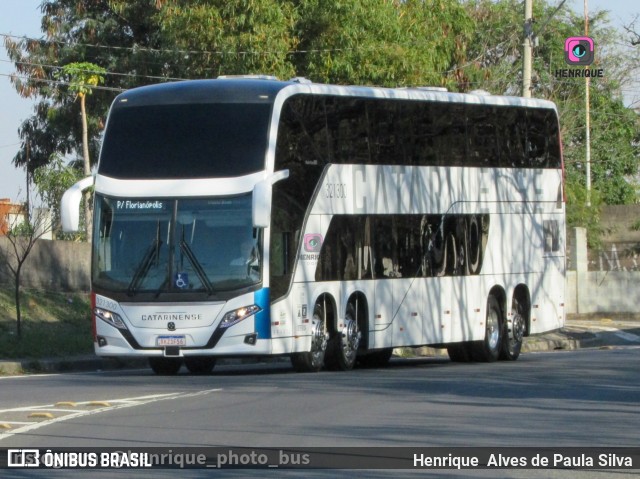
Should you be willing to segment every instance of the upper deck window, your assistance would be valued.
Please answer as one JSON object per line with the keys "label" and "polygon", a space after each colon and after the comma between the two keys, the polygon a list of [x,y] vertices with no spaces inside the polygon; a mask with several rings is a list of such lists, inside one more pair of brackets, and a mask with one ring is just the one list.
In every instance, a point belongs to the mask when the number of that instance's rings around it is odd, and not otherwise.
{"label": "upper deck window", "polygon": [[110,177],[124,179],[169,179],[223,177],[235,177],[257,172],[264,169],[268,138],[268,131],[271,105],[256,103],[193,103],[189,104],[175,104],[114,107],[109,118],[100,159],[99,173]]}

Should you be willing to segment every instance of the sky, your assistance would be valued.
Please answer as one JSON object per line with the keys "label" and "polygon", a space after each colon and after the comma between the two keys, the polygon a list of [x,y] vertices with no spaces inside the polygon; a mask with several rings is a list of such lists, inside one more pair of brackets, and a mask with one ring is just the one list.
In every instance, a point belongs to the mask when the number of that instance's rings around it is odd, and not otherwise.
{"label": "sky", "polygon": [[[0,198],[8,198],[14,201],[24,201],[26,197],[26,182],[24,170],[15,168],[11,162],[20,145],[18,130],[20,124],[32,114],[33,101],[21,98],[11,84],[8,76],[15,71],[13,64],[8,61],[3,42],[0,46]],[[21,36],[40,38],[42,34],[40,30],[41,13],[39,7],[42,0],[0,0],[0,33]],[[630,22],[640,11],[640,0],[588,0],[589,10],[609,10],[612,24],[619,26]],[[584,0],[568,0],[566,6],[577,12],[583,12]],[[624,92],[630,97],[640,98],[640,84],[636,91]],[[551,4],[559,4],[561,0],[551,0]]]}

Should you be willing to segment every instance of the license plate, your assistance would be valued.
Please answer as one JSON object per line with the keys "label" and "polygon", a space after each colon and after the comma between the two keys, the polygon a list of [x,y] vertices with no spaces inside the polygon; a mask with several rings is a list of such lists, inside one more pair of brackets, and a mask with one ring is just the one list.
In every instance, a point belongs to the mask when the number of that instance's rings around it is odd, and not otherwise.
{"label": "license plate", "polygon": [[157,339],[157,346],[186,346],[186,337],[183,335],[173,335],[169,336],[159,336]]}

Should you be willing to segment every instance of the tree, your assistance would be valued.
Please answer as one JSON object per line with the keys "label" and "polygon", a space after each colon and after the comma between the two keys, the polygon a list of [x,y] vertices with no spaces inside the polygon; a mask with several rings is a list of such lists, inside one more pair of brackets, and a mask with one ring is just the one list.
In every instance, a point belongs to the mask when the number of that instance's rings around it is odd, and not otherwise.
{"label": "tree", "polygon": [[[82,126],[82,137],[84,174],[88,177],[91,173],[91,165],[89,153],[89,141],[85,98],[92,93],[93,88],[104,82],[105,69],[99,66],[89,62],[75,62],[64,66],[56,75],[60,79],[68,81],[68,90],[76,94],[76,98],[80,99],[81,116]],[[92,230],[91,192],[87,191],[84,195],[85,213],[85,228],[87,241],[91,242]]]}
{"label": "tree", "polygon": [[176,79],[213,78],[221,74],[263,73],[285,79],[295,76],[307,76],[318,81],[358,84],[362,83],[391,86],[451,83],[455,77],[457,60],[464,53],[473,25],[460,4],[450,0],[369,2],[364,0],[347,0],[339,3],[314,0],[152,0],[145,1],[109,0],[90,2],[83,0],[45,0],[42,5],[44,39],[7,39],[4,45],[19,74],[11,79],[20,95],[39,98],[35,112],[20,128],[21,140],[31,145],[31,159],[27,162],[23,148],[14,158],[14,165],[32,169],[50,162],[53,154],[83,157],[82,129],[78,123],[72,99],[56,86],[62,65],[87,61],[105,68],[104,81],[86,101],[90,157],[95,161],[99,145],[98,138],[114,95],[127,88]]}
{"label": "tree", "polygon": [[348,0],[340,2],[329,2],[321,0],[303,0],[299,4],[300,16],[295,31],[299,39],[299,51],[294,60],[298,74],[319,82],[389,86],[447,85],[454,76],[457,61],[464,53],[472,30],[472,21],[458,2],[439,0],[427,2],[417,0],[374,2],[363,0]]}
{"label": "tree", "polygon": [[[65,156],[77,154],[82,132],[77,124],[73,102],[50,84],[60,66],[84,60],[105,67],[105,81],[87,101],[90,154],[95,160],[99,134],[107,114],[108,107],[117,91],[150,83],[187,78],[211,78],[223,74],[263,73],[285,78],[302,75],[319,82],[392,86],[440,85],[456,91],[483,89],[496,94],[519,95],[521,90],[523,5],[521,0],[389,0],[372,2],[364,0],[152,0],[131,2],[127,0],[49,0],[42,3],[44,40],[6,41],[7,50],[19,73],[29,76],[29,81],[13,80],[20,93],[42,98],[33,117],[24,122],[20,134],[31,146],[30,168],[49,163],[53,152]],[[625,203],[633,200],[634,177],[638,170],[638,119],[619,101],[622,82],[629,77],[629,61],[610,48],[621,38],[607,23],[606,13],[596,12],[590,17],[590,32],[598,46],[595,68],[605,68],[605,77],[592,81],[592,172],[594,193],[608,203]],[[562,49],[566,38],[583,32],[583,18],[566,7],[556,12],[556,2],[538,0],[534,1],[534,33],[540,40],[534,52],[533,96],[553,100],[559,107],[567,171],[567,190],[584,188],[584,80],[556,78],[555,71],[566,67]],[[17,166],[27,165],[23,152],[13,159]],[[583,207],[573,202],[587,195],[575,194],[567,209]],[[571,218],[585,217],[577,211]]]}
{"label": "tree", "polygon": [[22,222],[17,219],[10,225],[10,229],[5,236],[6,240],[2,244],[1,255],[6,264],[8,269],[12,276],[14,287],[14,297],[16,309],[16,319],[17,335],[20,340],[22,332],[21,323],[21,303],[20,299],[21,279],[22,269],[25,263],[38,239],[50,231],[51,227],[51,222],[49,211],[45,209],[38,209],[31,212],[25,216]]}
{"label": "tree", "polygon": [[[38,99],[33,116],[24,121],[19,130],[23,146],[12,160],[17,167],[28,167],[31,174],[38,166],[48,164],[54,154],[79,159],[83,159],[82,125],[77,120],[77,111],[73,98],[60,88],[56,73],[65,65],[77,62],[89,62],[100,65],[108,71],[123,74],[105,76],[105,85],[94,88],[94,94],[85,99],[87,110],[92,113],[87,116],[90,156],[95,162],[99,148],[99,134],[104,125],[108,109],[115,95],[125,89],[170,78],[173,74],[173,66],[179,66],[175,56],[157,53],[159,28],[155,20],[156,2],[115,0],[90,2],[83,0],[45,0],[41,6],[43,39],[5,37],[5,48],[10,59],[14,61],[17,74],[12,77],[12,82],[20,95]],[[24,145],[28,142],[31,147],[30,157],[27,163]]]}
{"label": "tree", "polygon": [[277,0],[193,0],[189,1],[159,1],[160,7],[155,17],[160,31],[159,41],[167,50],[175,50],[176,59],[173,63],[180,68],[174,73],[182,78],[214,78],[220,75],[247,74],[267,74],[286,79],[297,75],[290,58],[299,43],[293,31],[297,15],[294,2]]}
{"label": "tree", "polygon": [[78,239],[78,234],[69,234],[62,233],[61,228],[60,206],[62,196],[66,190],[82,178],[82,168],[71,165],[64,165],[62,157],[56,156],[50,164],[38,167],[34,172],[33,179],[39,195],[52,213],[52,231],[56,239]]}
{"label": "tree", "polygon": [[[567,68],[562,50],[565,38],[578,35],[584,31],[584,18],[566,8],[556,11],[555,6],[546,1],[535,1],[534,6],[534,33],[538,39],[538,46],[534,49],[533,78],[533,96],[554,101],[559,110],[566,168],[567,216],[570,225],[588,227],[590,244],[597,244],[601,230],[599,226],[599,204],[628,204],[636,200],[636,177],[640,163],[640,126],[637,115],[622,103],[621,86],[628,76],[629,60],[611,47],[620,41],[620,34],[609,26],[606,12],[591,12],[589,31],[597,46],[596,62],[591,68],[603,68],[605,77],[592,79],[590,88],[592,206],[588,207],[585,186],[585,144],[586,136],[585,79],[556,77],[556,71]],[[475,0],[466,2],[467,10],[476,23],[475,37],[470,43],[463,80],[472,88],[481,88],[497,94],[519,95],[522,82],[522,2],[515,0]]]}

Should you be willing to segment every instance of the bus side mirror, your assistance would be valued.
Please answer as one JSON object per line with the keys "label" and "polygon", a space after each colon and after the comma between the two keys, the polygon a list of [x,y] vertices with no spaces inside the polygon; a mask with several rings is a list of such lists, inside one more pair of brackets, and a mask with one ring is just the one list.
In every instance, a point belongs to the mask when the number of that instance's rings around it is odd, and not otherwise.
{"label": "bus side mirror", "polygon": [[65,233],[77,232],[79,228],[79,215],[80,201],[82,197],[82,192],[94,184],[94,176],[89,176],[77,182],[64,193],[61,202],[60,210],[61,214],[62,228]]}
{"label": "bus side mirror", "polygon": [[272,189],[273,184],[283,179],[288,178],[289,174],[289,170],[282,170],[277,172],[265,179],[259,182],[254,186],[252,202],[252,220],[254,228],[265,228],[269,226],[271,217]]}

